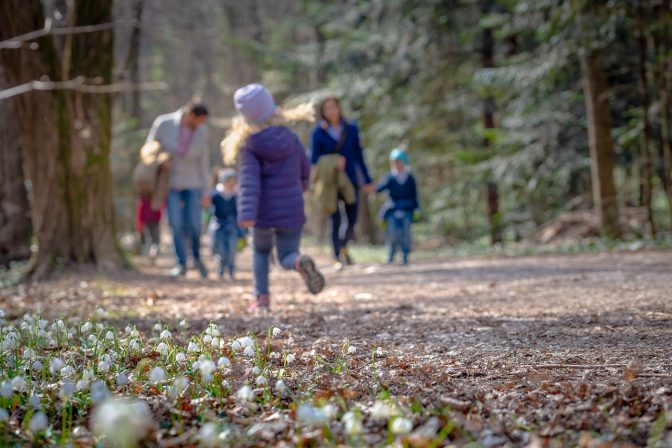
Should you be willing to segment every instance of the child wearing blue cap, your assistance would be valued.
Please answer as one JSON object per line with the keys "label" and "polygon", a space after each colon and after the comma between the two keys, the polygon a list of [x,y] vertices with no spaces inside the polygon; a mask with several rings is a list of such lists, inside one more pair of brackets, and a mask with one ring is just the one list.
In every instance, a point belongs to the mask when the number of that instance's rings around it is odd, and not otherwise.
{"label": "child wearing blue cap", "polygon": [[376,192],[388,191],[388,198],[380,212],[380,217],[386,224],[387,231],[386,238],[389,250],[388,255],[388,264],[393,263],[397,252],[400,248],[402,255],[402,261],[405,266],[409,263],[409,255],[411,251],[411,227],[414,213],[419,207],[416,181],[411,171],[409,156],[406,150],[395,148],[390,153],[391,170],[377,186]]}
{"label": "child wearing blue cap", "polygon": [[211,213],[214,239],[213,248],[219,263],[219,274],[222,278],[227,270],[231,279],[235,281],[235,259],[237,251],[237,245],[240,232],[237,222],[237,172],[232,169],[225,169],[218,174],[218,182],[211,196]]}

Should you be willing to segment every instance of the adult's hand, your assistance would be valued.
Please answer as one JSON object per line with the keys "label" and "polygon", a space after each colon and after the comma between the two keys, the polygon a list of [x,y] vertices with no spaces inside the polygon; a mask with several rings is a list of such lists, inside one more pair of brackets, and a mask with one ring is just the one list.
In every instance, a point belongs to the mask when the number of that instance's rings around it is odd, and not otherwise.
{"label": "adult's hand", "polygon": [[242,228],[251,228],[255,226],[255,221],[249,220],[244,220],[246,221],[241,221],[239,222],[239,226]]}
{"label": "adult's hand", "polygon": [[208,195],[202,195],[201,197],[200,204],[203,209],[206,209],[210,207],[211,203],[211,197]]}
{"label": "adult's hand", "polygon": [[366,194],[370,194],[374,193],[376,189],[376,185],[374,183],[370,183],[368,184],[363,186],[363,192]]}
{"label": "adult's hand", "polygon": [[338,158],[337,164],[337,168],[342,171],[345,170],[346,162],[347,162],[345,157],[339,155]]}

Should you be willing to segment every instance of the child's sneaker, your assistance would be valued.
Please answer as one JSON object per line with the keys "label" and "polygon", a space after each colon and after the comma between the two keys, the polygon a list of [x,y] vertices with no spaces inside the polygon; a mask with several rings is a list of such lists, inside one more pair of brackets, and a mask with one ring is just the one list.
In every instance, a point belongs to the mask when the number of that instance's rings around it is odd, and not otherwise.
{"label": "child's sneaker", "polygon": [[258,312],[270,311],[270,296],[267,294],[259,294],[256,298],[254,303],[249,306],[248,311],[253,313]]}
{"label": "child's sneaker", "polygon": [[317,268],[312,258],[302,255],[297,261],[296,269],[302,276],[309,290],[313,294],[318,294],[324,289],[325,283],[324,277]]}

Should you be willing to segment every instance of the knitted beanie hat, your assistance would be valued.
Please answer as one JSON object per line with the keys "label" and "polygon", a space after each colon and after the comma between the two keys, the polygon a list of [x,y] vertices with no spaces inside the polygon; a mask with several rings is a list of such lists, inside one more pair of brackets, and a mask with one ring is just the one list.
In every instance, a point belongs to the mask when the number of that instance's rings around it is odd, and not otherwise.
{"label": "knitted beanie hat", "polygon": [[256,83],[239,88],[234,95],[234,104],[236,109],[245,119],[248,123],[255,124],[260,124],[265,122],[272,118],[276,110],[276,106],[272,95],[263,85]]}
{"label": "knitted beanie hat", "polygon": [[410,165],[410,160],[407,151],[403,149],[399,148],[396,148],[391,151],[390,156],[390,160],[395,161],[401,161],[405,166]]}
{"label": "knitted beanie hat", "polygon": [[219,183],[223,183],[228,180],[233,178],[237,178],[237,174],[235,170],[233,169],[224,169],[219,173],[218,177],[218,181]]}

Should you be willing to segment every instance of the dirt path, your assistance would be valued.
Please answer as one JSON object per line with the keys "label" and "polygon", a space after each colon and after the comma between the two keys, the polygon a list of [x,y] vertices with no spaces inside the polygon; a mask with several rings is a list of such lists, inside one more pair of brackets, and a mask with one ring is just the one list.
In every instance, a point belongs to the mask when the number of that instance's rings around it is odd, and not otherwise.
{"label": "dirt path", "polygon": [[[419,397],[425,403],[482,403],[478,411],[465,414],[465,426],[491,430],[494,438],[506,434],[510,441],[532,427],[538,436],[551,438],[588,429],[608,433],[612,441],[624,440],[645,445],[654,421],[664,412],[672,423],[672,251],[507,258],[456,259],[413,264],[409,267],[360,265],[339,273],[327,269],[328,289],[316,298],[306,293],[298,276],[276,270],[272,273],[273,313],[264,317],[248,315],[250,273],[244,257],[238,283],[232,284],[215,279],[198,280],[193,273],[179,282],[165,277],[170,261],[162,258],[156,268],[139,261],[142,273],[127,273],[108,280],[84,273],[43,284],[0,292],[2,307],[12,316],[31,309],[50,316],[61,314],[85,314],[102,305],[121,326],[129,321],[147,329],[157,319],[173,324],[186,318],[195,329],[214,320],[227,336],[266,331],[271,324],[287,329],[288,343],[302,349],[338,347],[346,338],[355,344],[362,355],[362,370],[371,368],[365,363],[376,346],[385,353],[376,373],[395,395]],[[631,371],[621,367],[590,369],[537,367],[541,364],[622,365],[634,363]]]}

